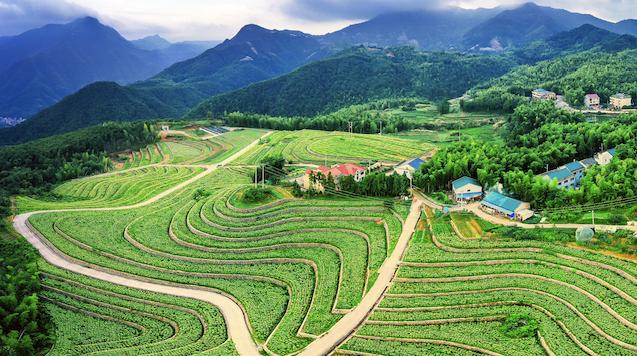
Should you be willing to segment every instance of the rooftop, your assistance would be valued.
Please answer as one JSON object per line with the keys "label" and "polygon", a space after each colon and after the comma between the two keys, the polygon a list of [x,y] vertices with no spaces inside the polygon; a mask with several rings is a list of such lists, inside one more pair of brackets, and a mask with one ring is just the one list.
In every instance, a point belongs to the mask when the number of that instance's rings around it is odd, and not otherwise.
{"label": "rooftop", "polygon": [[596,160],[593,158],[586,158],[586,159],[579,161],[586,167],[590,167],[598,164]]}
{"label": "rooftop", "polygon": [[618,93],[614,95],[613,94],[612,98],[623,99],[628,99],[632,97],[623,93]]}
{"label": "rooftop", "polygon": [[496,207],[508,211],[513,212],[521,206],[523,202],[506,196],[502,194],[495,192],[491,192],[484,198],[482,202],[487,205],[491,206],[495,208]]}
{"label": "rooftop", "polygon": [[[365,168],[359,165],[350,163],[346,163],[344,164],[339,164],[330,168],[324,166],[320,166],[313,172],[319,171],[326,176],[330,174],[334,177],[342,176],[353,175],[360,171],[365,171]],[[306,173],[312,172],[312,170],[307,170]]]}
{"label": "rooftop", "polygon": [[559,181],[562,181],[568,178],[573,173],[568,168],[564,167],[562,167],[542,174],[542,176],[547,177],[551,180],[556,179]]}
{"label": "rooftop", "polygon": [[453,181],[452,184],[453,190],[456,190],[461,188],[467,185],[471,184],[475,185],[480,186],[480,183],[476,180],[472,178],[465,176]]}
{"label": "rooftop", "polygon": [[589,93],[588,95],[587,93],[585,97],[588,98],[594,98],[598,99],[600,98],[598,94],[594,93]]}
{"label": "rooftop", "polygon": [[408,165],[417,170],[424,162],[423,160],[419,158],[416,158],[408,162]]}
{"label": "rooftop", "polygon": [[566,168],[572,172],[586,168],[586,166],[582,164],[582,163],[578,161],[573,161],[575,162],[571,162],[565,165]]}

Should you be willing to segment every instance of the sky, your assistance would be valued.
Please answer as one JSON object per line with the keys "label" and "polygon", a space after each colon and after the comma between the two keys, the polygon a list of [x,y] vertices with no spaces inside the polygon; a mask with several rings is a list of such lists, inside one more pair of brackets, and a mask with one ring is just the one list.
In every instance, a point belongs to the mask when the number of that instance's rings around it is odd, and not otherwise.
{"label": "sky", "polygon": [[[510,6],[523,2],[519,0],[0,0],[0,36],[16,34],[51,23],[64,23],[83,16],[94,16],[104,23],[115,28],[127,38],[134,39],[149,35],[158,34],[172,41],[191,40],[220,40],[231,37],[245,24],[254,23],[268,28],[300,30],[311,34],[323,34],[340,29],[350,24],[360,22],[385,12],[444,6],[458,6],[466,8]],[[536,3],[577,12],[590,13],[598,17],[613,21],[637,17],[637,0],[537,0]]]}

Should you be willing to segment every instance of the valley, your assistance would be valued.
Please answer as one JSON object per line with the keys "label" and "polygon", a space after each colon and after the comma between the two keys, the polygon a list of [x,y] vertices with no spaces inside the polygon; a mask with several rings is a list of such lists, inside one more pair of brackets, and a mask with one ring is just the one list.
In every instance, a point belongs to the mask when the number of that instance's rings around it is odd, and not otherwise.
{"label": "valley", "polygon": [[[562,9],[530,3],[469,8],[388,2],[291,2],[179,3],[139,1],[114,8],[112,4],[77,5],[53,0],[30,6],[17,2],[12,8],[0,7],[0,79],[0,152],[0,355],[304,355],[502,355],[637,355],[637,88],[637,20],[629,19],[631,5],[603,0],[604,12],[583,4]],[[29,16],[16,15],[3,22],[14,8]]]}

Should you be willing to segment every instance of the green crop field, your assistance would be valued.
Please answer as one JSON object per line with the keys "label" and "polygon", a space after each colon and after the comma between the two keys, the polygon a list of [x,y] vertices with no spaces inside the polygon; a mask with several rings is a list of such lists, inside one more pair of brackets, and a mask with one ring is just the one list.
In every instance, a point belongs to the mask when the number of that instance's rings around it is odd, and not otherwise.
{"label": "green crop field", "polygon": [[[331,330],[344,316],[358,306],[377,281],[383,281],[381,267],[393,252],[401,252],[399,238],[416,219],[407,219],[411,201],[388,203],[381,199],[338,192],[333,196],[295,198],[287,186],[275,186],[267,200],[256,203],[241,200],[252,185],[253,168],[244,166],[278,152],[294,162],[358,162],[363,156],[395,161],[424,154],[432,145],[384,136],[336,134],[312,131],[276,132],[264,138],[265,131],[241,130],[215,137],[213,142],[187,136],[175,141],[161,141],[156,147],[162,153],[160,162],[65,182],[44,198],[16,197],[17,212],[44,211],[29,217],[29,222],[65,260],[85,268],[147,283],[222,294],[238,304],[245,314],[251,335],[262,354],[294,355]],[[335,354],[378,355],[461,354],[520,355],[634,355],[637,350],[637,264],[632,260],[611,257],[570,243],[571,230],[537,230],[528,238],[465,213],[437,214],[426,208],[390,282],[370,315],[337,346]],[[203,301],[134,289],[60,269],[41,260],[39,266],[43,289],[39,296],[56,327],[56,340],[51,355],[109,354],[116,355],[156,354],[185,355],[197,354],[232,355],[238,352],[220,309]],[[215,165],[261,138],[260,143],[223,167]],[[147,161],[157,160],[150,150]]]}
{"label": "green crop field", "polygon": [[[249,176],[236,167],[218,170],[196,182],[190,187],[147,207],[126,210],[47,213],[33,216],[30,221],[47,239],[63,252],[87,265],[119,271],[140,277],[151,278],[169,283],[194,285],[222,291],[235,297],[246,309],[255,337],[265,349],[281,354],[298,351],[332,325],[358,303],[375,278],[374,273],[394,247],[400,231],[405,209],[399,206],[398,213],[389,212],[380,200],[326,199],[308,200],[287,198],[254,208],[240,208],[232,204],[243,189],[250,184]],[[155,340],[165,336],[161,323],[141,317],[132,321],[142,325],[147,321],[157,335],[148,338]],[[203,189],[209,194],[205,199],[192,200],[192,191],[196,189]],[[72,202],[60,202],[70,208],[76,205]],[[72,340],[74,331],[69,330],[68,338]],[[85,304],[75,303],[82,310]],[[61,318],[65,318],[64,313],[57,311]],[[120,314],[111,312],[118,319]],[[60,297],[65,302],[72,302]]]}
{"label": "green crop field", "polygon": [[69,181],[55,188],[50,198],[45,200],[21,196],[17,198],[17,208],[21,212],[41,210],[89,208],[122,206],[134,204],[146,200],[179,183],[187,180],[204,171],[201,167],[186,167],[154,166],[143,168],[135,169],[124,172],[117,172]]}
{"label": "green crop field", "polygon": [[423,156],[433,148],[430,144],[423,142],[415,142],[388,136],[352,134],[340,132],[330,132],[303,130],[304,131],[276,132],[244,156],[237,162],[249,164],[258,162],[265,157],[280,154],[290,162],[317,163],[340,163],[345,162],[360,163],[370,161],[382,161],[399,162],[408,158]]}
{"label": "green crop field", "polygon": [[[637,265],[633,262],[616,259],[557,244],[534,241],[516,241],[504,239],[467,239],[456,235],[445,217],[429,218],[423,216],[424,225],[413,238],[392,286],[364,325],[338,352],[346,354],[359,353],[397,355],[402,354],[471,354],[530,355],[534,354],[565,355],[593,354],[606,355],[634,355],[637,350]],[[503,329],[504,321],[513,316],[522,320],[511,329],[521,333],[513,337]],[[468,221],[467,216],[457,216],[453,218],[462,224]],[[536,323],[538,328],[522,329]]]}

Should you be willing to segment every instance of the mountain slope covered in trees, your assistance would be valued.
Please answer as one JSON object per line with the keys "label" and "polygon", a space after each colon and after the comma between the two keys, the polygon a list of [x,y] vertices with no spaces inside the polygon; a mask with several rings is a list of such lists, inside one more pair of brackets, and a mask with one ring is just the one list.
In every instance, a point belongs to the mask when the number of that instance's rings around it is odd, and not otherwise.
{"label": "mountain slope covered in trees", "polygon": [[288,72],[305,63],[323,58],[330,52],[313,37],[296,31],[282,31],[270,30],[254,25],[247,25],[236,36],[192,59],[175,64],[150,79],[124,87],[115,83],[98,83],[88,86],[13,128],[0,130],[0,144],[14,144],[37,138],[65,132],[105,121],[129,121],[165,117],[178,117],[203,100],[213,95],[240,88],[251,83],[271,78]]}
{"label": "mountain slope covered in trees", "polygon": [[437,99],[449,98],[459,96],[472,86],[505,73],[515,65],[514,61],[506,57],[463,55],[459,54],[418,52],[411,48],[406,47],[384,50],[362,47],[345,51],[329,59],[307,65],[285,76],[252,85],[243,89],[214,97],[206,101],[189,113],[187,117],[202,117],[236,111],[273,115],[290,116],[298,115],[307,116],[334,111],[345,106],[365,102],[373,99],[410,96]]}
{"label": "mountain slope covered in trees", "polygon": [[85,17],[64,25],[50,25],[15,36],[5,38],[0,45],[0,117],[27,117],[60,100],[67,95],[92,82],[108,80],[124,84],[148,78],[172,64],[203,52],[201,47],[188,45],[158,50],[150,50],[140,49],[124,38],[113,28],[103,25],[95,18]]}

